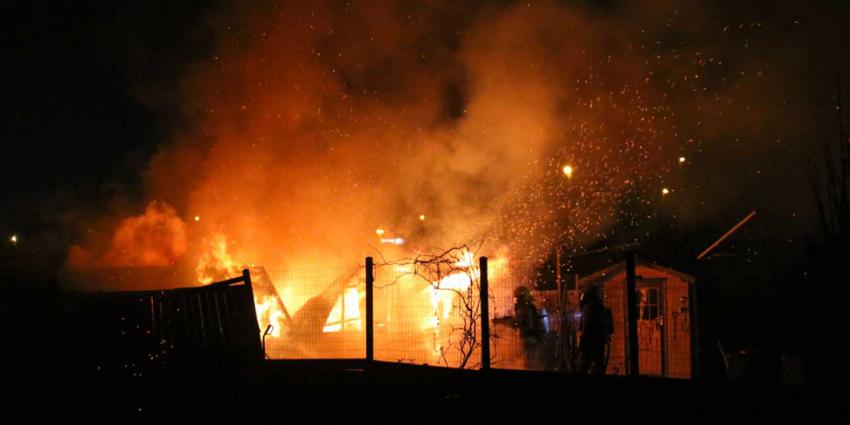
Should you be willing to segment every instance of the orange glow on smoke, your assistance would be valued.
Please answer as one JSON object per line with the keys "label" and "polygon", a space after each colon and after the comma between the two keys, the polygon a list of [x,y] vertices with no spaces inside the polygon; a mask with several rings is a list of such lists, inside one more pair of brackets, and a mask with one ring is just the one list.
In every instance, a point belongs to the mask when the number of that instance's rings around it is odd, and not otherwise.
{"label": "orange glow on smoke", "polygon": [[72,268],[79,269],[126,267],[162,267],[174,265],[187,251],[187,236],[184,222],[178,217],[174,209],[166,204],[154,201],[148,204],[143,214],[122,219],[114,232],[109,249],[100,256],[81,246],[77,245],[72,246],[69,254],[68,263]]}

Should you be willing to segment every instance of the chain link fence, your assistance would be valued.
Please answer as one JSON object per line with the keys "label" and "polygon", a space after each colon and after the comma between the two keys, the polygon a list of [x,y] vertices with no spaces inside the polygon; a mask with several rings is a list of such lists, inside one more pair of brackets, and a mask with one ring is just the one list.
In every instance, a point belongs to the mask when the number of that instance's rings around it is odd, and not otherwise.
{"label": "chain link fence", "polygon": [[[567,274],[562,276],[548,264],[491,259],[488,267],[489,341],[484,340],[482,324],[481,271],[476,260],[466,251],[448,251],[441,256],[421,257],[408,261],[373,265],[372,291],[372,336],[374,360],[456,368],[486,368],[481,349],[487,342],[491,368],[577,373],[588,370],[582,359],[582,289],[596,287],[604,309],[608,332],[599,369],[607,374],[627,374],[629,369],[625,263],[618,263],[582,276]],[[267,271],[258,268],[252,270],[257,311],[266,357],[273,359],[367,359],[367,269],[363,266],[333,268]],[[691,277],[650,263],[639,262],[636,297],[638,355],[641,374],[681,378],[691,378],[693,337]]]}
{"label": "chain link fence", "polygon": [[478,269],[472,265],[438,268],[440,267],[413,262],[401,264],[377,265],[375,275],[375,360],[464,368],[475,368],[480,366],[481,356],[480,352],[481,336],[479,288],[480,278]]}
{"label": "chain link fence", "polygon": [[252,270],[255,287],[255,298],[258,320],[263,333],[263,342],[266,356],[271,359],[365,359],[365,279],[363,266],[352,266],[315,269],[296,269],[267,271],[259,268]]}

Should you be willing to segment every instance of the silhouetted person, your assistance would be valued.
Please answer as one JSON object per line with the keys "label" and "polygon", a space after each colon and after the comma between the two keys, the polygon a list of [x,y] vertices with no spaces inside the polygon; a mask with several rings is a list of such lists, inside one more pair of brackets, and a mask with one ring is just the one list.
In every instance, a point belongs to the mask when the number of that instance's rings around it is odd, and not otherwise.
{"label": "silhouetted person", "polygon": [[522,286],[515,289],[514,295],[515,297],[515,303],[514,307],[516,320],[516,324],[519,328],[521,337],[528,343],[535,343],[542,340],[544,331],[540,313],[535,305],[531,292],[528,288]]}
{"label": "silhouetted person", "polygon": [[605,309],[597,285],[585,285],[580,303],[582,315],[581,322],[580,361],[580,373],[605,374],[605,346],[607,338],[605,319]]}

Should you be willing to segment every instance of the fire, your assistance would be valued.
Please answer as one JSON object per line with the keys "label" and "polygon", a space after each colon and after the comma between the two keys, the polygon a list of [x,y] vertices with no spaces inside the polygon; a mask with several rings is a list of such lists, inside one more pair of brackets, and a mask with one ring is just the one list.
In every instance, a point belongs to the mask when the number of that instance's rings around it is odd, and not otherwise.
{"label": "fire", "polygon": [[[656,8],[632,8],[642,16],[637,27],[618,18],[606,26],[562,2],[541,2],[533,7],[509,2],[480,14],[478,7],[458,8],[475,14],[446,20],[428,6],[400,14],[395,8],[345,2],[346,14],[333,9],[338,2],[283,2],[274,15],[249,7],[235,16],[213,16],[210,21],[228,22],[226,33],[210,34],[216,48],[214,65],[191,66],[178,76],[176,102],[187,118],[151,158],[143,178],[148,204],[136,212],[113,211],[121,216],[82,228],[109,226],[70,249],[68,263],[74,269],[122,267],[174,267],[192,273],[200,285],[239,275],[246,263],[293,270],[361,262],[369,244],[398,258],[428,247],[449,247],[461,242],[488,240],[529,261],[548,257],[555,245],[585,246],[603,237],[626,214],[619,208],[647,188],[668,202],[686,192],[678,177],[668,177],[670,165],[695,166],[694,158],[669,154],[695,152],[712,135],[732,133],[734,119],[701,126],[701,119],[724,111],[719,102],[706,102],[738,84],[725,78],[725,66],[714,66],[721,74],[707,75],[698,44],[643,47],[658,34],[643,31],[655,21]],[[306,305],[317,317],[302,317],[318,334],[360,333],[363,291],[345,281],[311,305],[315,288],[285,276],[270,284],[276,296],[257,295],[257,319],[274,327],[272,337],[285,338],[293,315]],[[408,290],[386,310],[402,330],[418,334],[445,329],[457,316],[460,296],[472,291],[480,276],[474,252],[466,251],[439,277],[407,279]],[[673,76],[694,74],[697,69],[715,93],[704,92],[690,81],[671,83]],[[664,22],[662,35],[673,29],[688,39],[695,20],[678,18],[677,23]],[[491,283],[507,267],[507,257],[492,258],[490,264]],[[494,308],[509,310],[508,300],[494,302]],[[764,128],[748,120],[743,127]],[[712,127],[709,135],[693,127]]]}
{"label": "fire", "polygon": [[458,294],[462,294],[468,290],[473,280],[480,278],[480,271],[474,264],[474,254],[468,250],[464,250],[460,258],[452,265],[461,270],[453,273],[437,281],[432,283],[428,289],[433,310],[433,315],[426,317],[423,326],[425,328],[438,328],[440,323],[448,319],[453,311],[454,303]]}
{"label": "fire", "polygon": [[435,327],[439,325],[440,321],[448,319],[452,311],[455,298],[458,292],[465,291],[469,288],[471,281],[470,276],[464,272],[458,272],[444,278],[430,286],[430,298],[433,309],[433,316],[426,318],[424,327]]}
{"label": "fire", "polygon": [[262,300],[258,300],[258,297],[255,297],[255,305],[257,317],[259,323],[266,323],[272,326],[272,330],[269,335],[273,337],[280,337],[282,328],[280,323],[283,313],[278,307],[276,302],[271,296],[263,296]]}
{"label": "fire", "polygon": [[464,250],[460,259],[453,265],[456,267],[466,268],[470,268],[474,266],[474,254],[468,250]]}
{"label": "fire", "polygon": [[337,302],[333,308],[323,329],[324,333],[345,331],[347,329],[352,329],[357,331],[361,331],[360,310],[360,298],[358,288],[347,288],[341,298]]}
{"label": "fire", "polygon": [[235,276],[241,273],[241,265],[235,261],[228,252],[227,239],[222,233],[214,233],[204,240],[205,249],[202,254],[195,268],[197,281],[202,284],[207,284],[212,282],[217,279]]}

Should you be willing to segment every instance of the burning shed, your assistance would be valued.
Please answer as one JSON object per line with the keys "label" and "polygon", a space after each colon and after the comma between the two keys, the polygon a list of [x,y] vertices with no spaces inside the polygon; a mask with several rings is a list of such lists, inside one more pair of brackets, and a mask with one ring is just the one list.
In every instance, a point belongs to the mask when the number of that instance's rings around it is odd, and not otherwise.
{"label": "burning shed", "polygon": [[[638,324],[639,366],[641,374],[678,378],[689,378],[693,375],[695,334],[694,308],[695,304],[694,277],[650,262],[636,261],[636,282],[638,307],[637,312]],[[598,285],[606,307],[613,311],[614,329],[610,344],[607,374],[625,374],[627,370],[627,340],[626,265],[623,261],[579,279],[579,286]]]}

